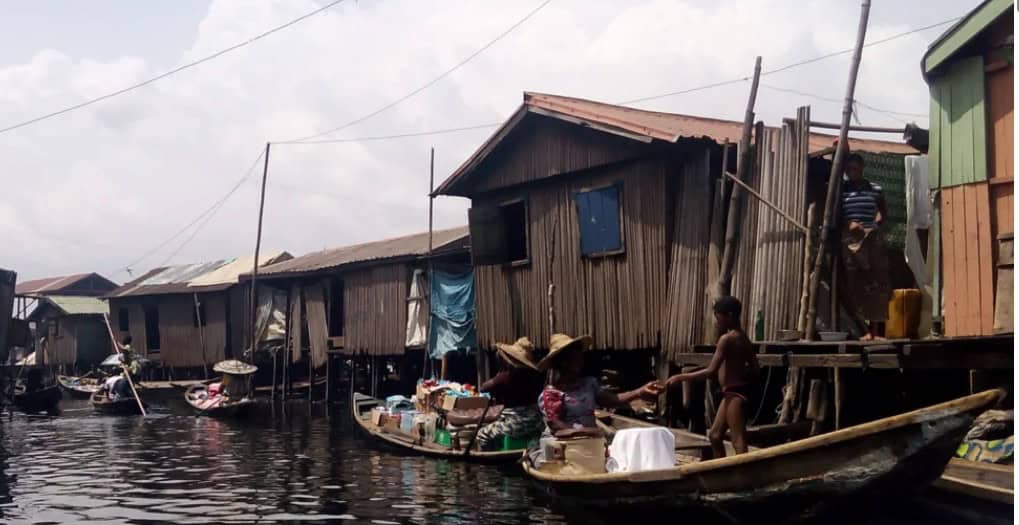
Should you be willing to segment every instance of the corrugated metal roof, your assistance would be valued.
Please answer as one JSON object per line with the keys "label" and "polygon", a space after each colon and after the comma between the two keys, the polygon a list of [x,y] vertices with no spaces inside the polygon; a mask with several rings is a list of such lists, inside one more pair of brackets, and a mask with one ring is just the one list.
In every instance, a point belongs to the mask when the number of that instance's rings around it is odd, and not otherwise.
{"label": "corrugated metal roof", "polygon": [[[269,266],[259,272],[259,278],[280,278],[316,272],[351,264],[413,256],[422,256],[428,254],[428,232],[315,252]],[[469,233],[468,226],[433,231],[433,246],[435,250],[455,248],[459,241],[465,248]],[[250,274],[245,274],[241,278],[249,278]]]}
{"label": "corrugated metal roof", "polygon": [[[109,293],[106,297],[115,298],[120,297],[220,291],[225,290],[237,283],[242,272],[250,269],[254,257],[247,257],[248,265],[233,264],[246,258],[238,258],[218,260],[209,262],[157,268]],[[261,266],[267,266],[292,256],[286,252],[273,252],[260,257]]]}
{"label": "corrugated metal roof", "polygon": [[89,277],[92,273],[81,273],[65,276],[44,278],[17,283],[15,293],[19,295],[26,294],[41,293],[59,290],[85,278]]}
{"label": "corrugated metal roof", "polygon": [[[643,110],[571,97],[525,92],[523,104],[481,147],[435,190],[435,194],[449,194],[453,186],[470,173],[483,161],[527,114],[533,113],[553,118],[646,142],[657,140],[674,143],[681,139],[707,139],[719,143],[740,141],[743,122],[679,114]],[[875,153],[891,153],[914,154],[918,152],[905,143],[850,138],[850,149]],[[836,137],[831,135],[811,133],[810,143],[812,151],[829,147]]]}
{"label": "corrugated metal roof", "polygon": [[96,314],[94,315],[108,314],[109,310],[107,302],[101,298],[82,296],[68,296],[52,295],[46,297],[45,300],[49,301],[65,315],[85,315]]}

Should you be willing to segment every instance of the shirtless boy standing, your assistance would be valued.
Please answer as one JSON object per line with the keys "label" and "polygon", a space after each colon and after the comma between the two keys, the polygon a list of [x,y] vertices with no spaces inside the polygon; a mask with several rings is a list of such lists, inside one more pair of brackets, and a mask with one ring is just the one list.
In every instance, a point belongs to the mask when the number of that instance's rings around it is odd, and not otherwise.
{"label": "shirtless boy standing", "polygon": [[667,380],[665,389],[672,388],[685,381],[692,381],[716,377],[722,388],[723,398],[708,435],[715,458],[725,457],[726,453],[723,440],[727,428],[731,430],[733,446],[737,455],[747,452],[745,429],[746,423],[746,407],[750,393],[750,386],[758,372],[758,362],[749,339],[743,330],[740,319],[742,305],[736,297],[725,296],[718,299],[713,306],[715,321],[721,335],[717,343],[715,352],[708,367],[698,371],[674,375]]}

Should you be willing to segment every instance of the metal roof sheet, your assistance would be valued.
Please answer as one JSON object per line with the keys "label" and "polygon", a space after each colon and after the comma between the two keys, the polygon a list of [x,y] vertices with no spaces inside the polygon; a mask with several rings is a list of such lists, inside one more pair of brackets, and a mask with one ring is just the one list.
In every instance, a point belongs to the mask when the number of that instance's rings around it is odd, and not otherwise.
{"label": "metal roof sheet", "polygon": [[108,303],[104,300],[96,297],[80,296],[69,296],[51,295],[46,296],[44,300],[49,301],[66,315],[100,315],[109,313]]}
{"label": "metal roof sheet", "polygon": [[[451,194],[453,186],[473,172],[527,114],[533,113],[645,142],[656,140],[674,143],[681,139],[708,139],[720,144],[727,140],[735,144],[740,140],[742,132],[742,122],[704,117],[644,110],[571,97],[537,93],[525,92],[523,105],[449,177],[435,190],[435,194]],[[850,148],[854,150],[882,153],[916,154],[917,150],[904,143],[850,138]],[[828,134],[812,133],[810,139],[811,150],[828,148],[836,137]]]}
{"label": "metal roof sheet", "polygon": [[55,292],[72,285],[93,275],[99,275],[92,273],[82,273],[70,275],[44,278],[21,282],[16,285],[15,293],[19,295],[49,293]]}
{"label": "metal roof sheet", "polygon": [[[241,258],[225,259],[202,263],[156,268],[109,293],[106,297],[114,298],[119,297],[223,291],[238,283],[240,274],[250,268],[254,257]],[[272,252],[260,257],[261,266],[267,266],[291,255],[286,252]],[[237,262],[247,259],[247,266]]]}
{"label": "metal roof sheet", "polygon": [[[259,278],[286,277],[340,267],[344,265],[412,256],[422,256],[428,254],[428,232],[414,234],[395,238],[324,250],[308,254],[265,267],[259,273]],[[468,226],[433,231],[433,249],[437,250],[454,248],[459,240],[465,248],[469,233]],[[251,277],[247,273],[242,278]]]}

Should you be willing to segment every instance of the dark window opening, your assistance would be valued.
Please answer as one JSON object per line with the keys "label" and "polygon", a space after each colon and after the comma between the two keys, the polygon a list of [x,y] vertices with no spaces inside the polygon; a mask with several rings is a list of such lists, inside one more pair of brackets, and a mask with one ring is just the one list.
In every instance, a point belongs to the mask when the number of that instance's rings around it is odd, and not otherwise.
{"label": "dark window opening", "polygon": [[158,308],[154,306],[150,306],[144,308],[144,313],[146,345],[147,351],[159,350],[160,346],[159,315]]}
{"label": "dark window opening", "polygon": [[329,289],[329,300],[328,304],[329,308],[328,328],[330,337],[339,337],[344,336],[344,284],[342,280],[338,279],[333,279],[330,284]]}
{"label": "dark window opening", "polygon": [[610,186],[602,188],[575,193],[580,234],[581,252],[583,256],[593,256],[620,253],[623,249],[623,240],[620,216],[620,186]]}
{"label": "dark window opening", "polygon": [[469,218],[471,242],[471,257],[474,265],[490,265],[512,263],[523,263],[529,260],[528,210],[526,201],[520,200],[500,205],[475,207],[469,209]]}
{"label": "dark window opening", "polygon": [[124,332],[130,332],[129,311],[127,307],[122,307],[118,309],[118,325],[119,331]]}
{"label": "dark window opening", "polygon": [[206,314],[205,303],[200,301],[197,305],[197,308],[192,307],[192,317],[194,327],[205,326],[207,325],[207,319]]}
{"label": "dark window opening", "polygon": [[528,252],[527,223],[527,209],[524,200],[500,206],[501,214],[503,218],[504,235],[506,240],[506,255],[509,262],[525,261],[529,259]]}

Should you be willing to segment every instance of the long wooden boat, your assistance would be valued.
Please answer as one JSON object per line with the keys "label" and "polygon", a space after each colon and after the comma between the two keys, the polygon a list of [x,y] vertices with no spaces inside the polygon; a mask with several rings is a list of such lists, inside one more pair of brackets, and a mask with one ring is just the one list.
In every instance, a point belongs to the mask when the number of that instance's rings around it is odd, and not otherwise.
{"label": "long wooden boat", "polygon": [[[123,397],[117,400],[112,400],[105,394],[97,391],[91,396],[90,400],[94,410],[99,413],[110,415],[140,415],[141,411],[138,406],[138,402],[133,396]],[[142,402],[142,406],[149,407],[146,403]]]}
{"label": "long wooden boat", "polygon": [[54,385],[29,392],[25,391],[23,387],[19,386],[13,397],[13,404],[22,411],[28,413],[50,412],[56,409],[62,397],[60,387]]}
{"label": "long wooden boat", "polygon": [[56,377],[58,385],[73,398],[78,399],[89,399],[101,386],[99,380],[92,378],[71,376],[57,375]]}
{"label": "long wooden boat", "polygon": [[960,496],[978,499],[989,503],[1005,505],[1011,507],[1014,503],[1014,465],[1003,465],[971,461],[959,458],[952,458],[946,467],[943,474],[932,483],[933,488]]}
{"label": "long wooden boat", "polygon": [[434,443],[418,443],[409,437],[374,426],[371,422],[371,411],[374,407],[384,405],[382,400],[363,395],[355,392],[351,403],[353,418],[357,425],[370,437],[379,443],[408,453],[432,457],[486,463],[512,463],[520,460],[523,454],[524,449],[501,451],[471,451],[467,454],[462,450],[457,450]]}
{"label": "long wooden boat", "polygon": [[251,397],[246,397],[236,400],[232,400],[224,399],[211,406],[203,402],[207,399],[201,394],[208,392],[206,385],[191,385],[185,393],[185,399],[190,406],[200,415],[204,415],[212,417],[230,417],[246,415],[247,412],[255,402]]}
{"label": "long wooden boat", "polygon": [[1000,390],[991,390],[911,412],[768,448],[754,450],[742,455],[706,460],[695,445],[677,453],[677,466],[662,470],[569,475],[544,471],[523,460],[523,470],[547,493],[568,504],[616,507],[672,506],[708,509],[724,508],[726,513],[759,519],[765,516],[770,518],[810,516],[873,498],[894,497],[921,490],[939,477],[976,415],[996,404],[1005,393]]}

